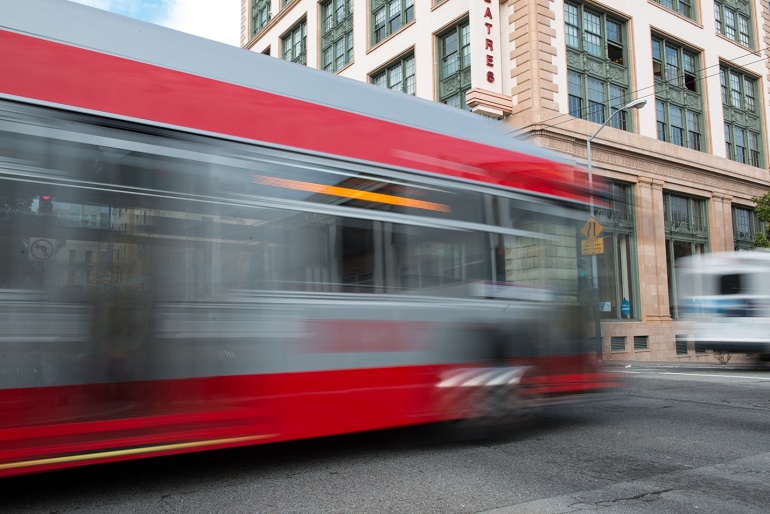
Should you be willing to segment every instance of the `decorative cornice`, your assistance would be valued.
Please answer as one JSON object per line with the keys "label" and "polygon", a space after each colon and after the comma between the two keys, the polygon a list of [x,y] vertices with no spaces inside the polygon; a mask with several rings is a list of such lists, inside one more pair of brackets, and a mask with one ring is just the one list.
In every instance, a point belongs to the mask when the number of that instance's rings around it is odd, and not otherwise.
{"label": "decorative cornice", "polygon": [[490,91],[480,88],[474,88],[466,93],[466,104],[470,107],[473,112],[496,118],[511,114],[512,110],[512,100],[510,96]]}
{"label": "decorative cornice", "polygon": [[639,187],[649,188],[650,189],[652,188],[653,180],[652,178],[648,177],[639,176],[638,179],[638,183]]}
{"label": "decorative cornice", "polygon": [[732,202],[733,196],[731,195],[724,194],[718,193],[714,193],[712,196],[712,200],[718,203],[724,203],[729,204]]}
{"label": "decorative cornice", "polygon": [[[548,131],[543,129],[535,129],[516,136],[524,140],[540,140],[540,145],[572,157],[577,157],[575,149],[582,146],[585,151],[585,141],[583,140]],[[586,154],[584,150],[583,156]]]}
{"label": "decorative cornice", "polygon": [[[639,173],[660,178],[655,180],[669,182],[681,182],[698,186],[704,189],[722,189],[750,196],[758,196],[764,194],[770,186],[770,182],[765,183],[757,181],[733,179],[718,175],[716,171],[696,171],[691,168],[685,168],[677,163],[648,158],[632,149],[624,153],[600,145],[592,146],[592,159],[595,171],[597,163],[619,167],[632,174]],[[537,130],[532,132],[539,140],[539,144],[547,148],[579,158],[586,158],[586,146],[584,141],[574,138],[570,141],[563,137],[544,130]]]}

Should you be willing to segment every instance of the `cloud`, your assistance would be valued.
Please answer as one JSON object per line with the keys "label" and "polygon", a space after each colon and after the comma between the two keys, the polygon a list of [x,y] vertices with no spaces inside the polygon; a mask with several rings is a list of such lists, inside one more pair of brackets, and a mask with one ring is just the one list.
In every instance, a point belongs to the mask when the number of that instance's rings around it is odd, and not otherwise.
{"label": "cloud", "polygon": [[240,22],[241,0],[72,0],[79,3],[150,22],[206,38],[237,46],[240,44]]}
{"label": "cloud", "polygon": [[73,0],[75,2],[130,17],[154,23],[160,23],[163,19],[167,18],[171,7],[176,0]]}
{"label": "cloud", "polygon": [[236,46],[240,45],[240,20],[241,4],[240,0],[174,0],[170,6],[168,18],[159,22],[165,26],[200,36]]}

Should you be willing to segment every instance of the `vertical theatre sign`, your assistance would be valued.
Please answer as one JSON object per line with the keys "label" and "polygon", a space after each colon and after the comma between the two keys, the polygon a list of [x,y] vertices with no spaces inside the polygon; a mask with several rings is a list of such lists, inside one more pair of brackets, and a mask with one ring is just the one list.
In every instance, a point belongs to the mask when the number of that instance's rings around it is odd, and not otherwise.
{"label": "vertical theatre sign", "polygon": [[[484,23],[486,29],[485,48],[486,53],[485,58],[486,66],[490,68],[494,68],[494,42],[491,37],[493,28],[495,28],[493,24],[494,18],[491,11],[491,9],[488,5],[485,10],[484,17],[485,22]],[[491,83],[495,83],[495,77],[494,70],[487,70],[486,77],[487,82]],[[485,0],[486,3],[491,4],[491,0]]]}
{"label": "vertical theatre sign", "polygon": [[[472,66],[472,87],[481,88],[495,92],[502,92],[502,86],[500,78],[500,11],[499,0],[473,0],[470,18],[471,27],[473,59]],[[482,49],[481,53],[474,49]]]}

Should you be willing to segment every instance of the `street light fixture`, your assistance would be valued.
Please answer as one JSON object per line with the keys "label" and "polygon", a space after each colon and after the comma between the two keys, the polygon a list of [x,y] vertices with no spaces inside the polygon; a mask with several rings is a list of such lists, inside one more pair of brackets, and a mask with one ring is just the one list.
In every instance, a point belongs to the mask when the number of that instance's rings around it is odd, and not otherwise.
{"label": "street light fixture", "polygon": [[[611,114],[592,136],[587,139],[587,156],[590,216],[594,216],[593,177],[591,149],[591,142],[596,138],[599,133],[618,113],[632,108],[639,109],[645,106],[648,101],[644,98],[637,98],[621,107]],[[592,277],[592,286],[593,292],[592,299],[594,304],[594,320],[597,358],[601,359],[603,355],[600,316],[598,300],[598,281],[597,258],[593,253],[591,257]]]}

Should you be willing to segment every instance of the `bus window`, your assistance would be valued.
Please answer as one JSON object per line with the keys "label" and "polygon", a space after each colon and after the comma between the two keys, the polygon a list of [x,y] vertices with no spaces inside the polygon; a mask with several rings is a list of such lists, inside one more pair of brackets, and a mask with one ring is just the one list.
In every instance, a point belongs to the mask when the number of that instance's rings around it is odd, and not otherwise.
{"label": "bus window", "polygon": [[723,275],[720,277],[719,294],[724,295],[742,294],[744,292],[743,285],[742,275],[738,274],[732,274],[728,275]]}
{"label": "bus window", "polygon": [[394,227],[391,245],[392,249],[392,266],[395,272],[393,286],[396,290],[425,292],[432,289],[437,291],[454,286],[491,279],[490,253],[488,249],[488,239],[487,234],[436,229],[423,227],[403,227]]}

